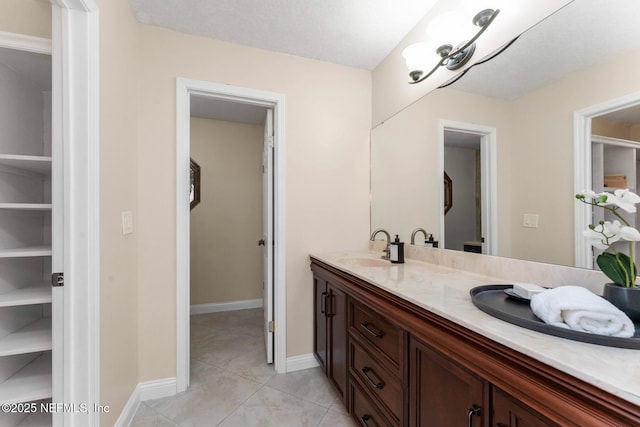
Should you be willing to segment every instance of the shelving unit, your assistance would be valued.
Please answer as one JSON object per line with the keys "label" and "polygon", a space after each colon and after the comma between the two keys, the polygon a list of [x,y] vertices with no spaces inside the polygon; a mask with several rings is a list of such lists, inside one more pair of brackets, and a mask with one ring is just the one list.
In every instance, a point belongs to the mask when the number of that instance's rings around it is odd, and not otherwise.
{"label": "shelving unit", "polygon": [[47,282],[42,282],[37,284],[19,288],[0,294],[0,307],[41,304],[51,303],[52,301],[51,285]]}
{"label": "shelving unit", "polygon": [[22,170],[28,172],[44,175],[50,175],[51,173],[52,158],[49,156],[16,155],[4,154],[0,154],[0,165],[6,166]]}
{"label": "shelving unit", "polygon": [[[22,66],[32,70],[51,56],[0,48],[0,80],[5,82],[0,100],[0,129],[4,138],[0,138],[0,403],[26,403],[52,399],[52,355],[55,350],[52,335],[52,289],[50,285],[52,248],[52,188],[51,105],[50,82],[29,80],[30,73],[20,72]],[[52,420],[51,413],[38,413],[24,416],[0,413],[0,426],[51,426]]]}
{"label": "shelving unit", "polygon": [[[637,194],[640,181],[639,175],[640,169],[638,162],[640,158],[640,142],[602,136],[592,135],[592,180],[593,190],[598,193],[603,191],[612,193],[621,188],[604,187],[604,175],[621,174],[625,176],[627,181],[626,188]],[[603,220],[608,221],[619,220],[613,214],[603,209],[593,209],[593,224]],[[633,227],[637,227],[640,222],[638,213],[634,214],[618,211],[628,222]],[[628,247],[627,242],[618,242],[614,244],[617,250],[624,253],[628,253]],[[594,268],[598,269],[595,259],[602,251],[594,249]],[[636,250],[636,264],[640,261]]]}
{"label": "shelving unit", "polygon": [[0,384],[0,402],[7,403],[15,403],[35,401],[51,398],[52,391],[51,382],[51,368],[52,364],[50,351],[39,356],[33,361],[25,366],[10,377]]}

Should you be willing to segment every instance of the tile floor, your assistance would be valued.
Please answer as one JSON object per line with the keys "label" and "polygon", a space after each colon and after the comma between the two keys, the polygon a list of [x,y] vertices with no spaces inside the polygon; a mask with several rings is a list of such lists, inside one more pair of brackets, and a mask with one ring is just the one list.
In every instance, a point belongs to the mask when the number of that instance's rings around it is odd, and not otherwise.
{"label": "tile floor", "polygon": [[272,365],[265,364],[265,352],[262,331],[262,309],[243,310],[191,316],[191,384],[188,390],[177,396],[142,402],[131,425],[133,427],[195,427],[199,426],[244,427],[258,426],[297,427],[352,427],[356,425],[348,415],[332,387],[320,369],[316,368],[284,374],[276,374]]}

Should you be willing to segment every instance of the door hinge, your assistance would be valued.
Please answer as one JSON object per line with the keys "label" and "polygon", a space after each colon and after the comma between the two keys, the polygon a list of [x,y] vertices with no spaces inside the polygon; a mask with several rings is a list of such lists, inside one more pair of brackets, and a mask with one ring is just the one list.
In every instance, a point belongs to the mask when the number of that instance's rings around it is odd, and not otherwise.
{"label": "door hinge", "polygon": [[64,273],[53,273],[51,277],[52,286],[55,287],[59,287],[64,286]]}
{"label": "door hinge", "polygon": [[268,138],[268,144],[270,148],[274,148],[274,139],[273,135],[269,135]]}
{"label": "door hinge", "polygon": [[275,325],[274,321],[269,321],[268,326],[268,331],[271,333],[273,333],[275,329]]}

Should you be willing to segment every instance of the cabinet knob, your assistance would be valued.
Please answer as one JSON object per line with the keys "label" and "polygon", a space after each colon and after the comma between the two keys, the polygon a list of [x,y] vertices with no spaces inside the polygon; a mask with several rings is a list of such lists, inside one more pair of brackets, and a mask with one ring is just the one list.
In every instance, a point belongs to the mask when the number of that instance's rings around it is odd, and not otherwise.
{"label": "cabinet knob", "polygon": [[381,390],[384,388],[384,383],[381,381],[371,378],[369,374],[370,372],[373,373],[372,369],[366,366],[361,369],[361,370],[367,379],[371,384],[374,388]]}
{"label": "cabinet knob", "polygon": [[481,411],[480,407],[474,404],[468,410],[468,415],[467,413],[468,419],[468,427],[472,427],[472,417],[475,416],[479,416],[481,412]]}
{"label": "cabinet knob", "polygon": [[371,324],[365,321],[361,323],[361,326],[366,330],[372,335],[377,338],[382,338],[384,335],[384,333],[371,326]]}
{"label": "cabinet knob", "polygon": [[326,300],[328,293],[326,292],[322,292],[321,295],[321,306],[320,311],[321,309],[321,314],[326,314]]}
{"label": "cabinet knob", "polygon": [[371,416],[367,414],[363,414],[365,415],[361,416],[361,419],[366,426],[368,426],[368,422],[371,418]]}

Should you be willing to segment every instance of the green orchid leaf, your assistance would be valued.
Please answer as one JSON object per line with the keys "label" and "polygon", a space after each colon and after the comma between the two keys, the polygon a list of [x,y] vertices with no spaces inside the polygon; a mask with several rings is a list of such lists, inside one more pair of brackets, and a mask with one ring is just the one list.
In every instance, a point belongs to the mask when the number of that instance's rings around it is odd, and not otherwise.
{"label": "green orchid leaf", "polygon": [[603,273],[617,285],[625,286],[629,286],[636,274],[636,267],[634,263],[631,268],[629,257],[626,255],[621,253],[615,254],[604,252],[597,257],[597,263]]}

